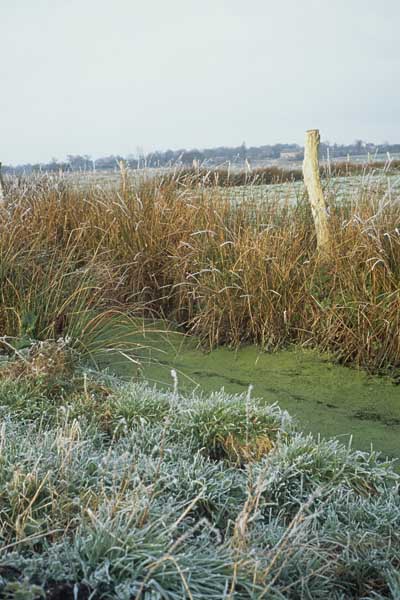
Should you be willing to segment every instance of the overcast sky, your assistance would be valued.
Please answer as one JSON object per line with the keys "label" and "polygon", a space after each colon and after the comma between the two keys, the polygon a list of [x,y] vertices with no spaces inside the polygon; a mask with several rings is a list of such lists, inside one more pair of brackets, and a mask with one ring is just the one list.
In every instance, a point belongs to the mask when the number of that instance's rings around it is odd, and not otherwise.
{"label": "overcast sky", "polygon": [[89,154],[95,157],[115,153],[127,154],[158,149],[201,148],[219,145],[257,145],[281,142],[302,142],[305,129],[320,128],[323,140],[351,143],[357,138],[377,142],[400,142],[400,0],[49,0],[0,0],[0,160],[6,163],[48,160],[52,157],[63,158],[68,154]]}

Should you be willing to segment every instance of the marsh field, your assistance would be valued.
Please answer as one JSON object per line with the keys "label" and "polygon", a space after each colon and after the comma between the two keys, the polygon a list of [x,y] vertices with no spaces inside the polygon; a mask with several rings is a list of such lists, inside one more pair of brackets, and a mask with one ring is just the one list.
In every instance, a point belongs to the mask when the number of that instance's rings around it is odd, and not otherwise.
{"label": "marsh field", "polygon": [[167,599],[400,598],[400,503],[398,470],[400,419],[400,173],[397,162],[325,173],[323,180],[333,246],[328,261],[317,254],[313,220],[302,181],[293,173],[284,180],[276,170],[247,175],[191,170],[137,175],[124,170],[112,177],[43,175],[6,179],[6,199],[0,213],[0,598],[110,598],[156,600]]}

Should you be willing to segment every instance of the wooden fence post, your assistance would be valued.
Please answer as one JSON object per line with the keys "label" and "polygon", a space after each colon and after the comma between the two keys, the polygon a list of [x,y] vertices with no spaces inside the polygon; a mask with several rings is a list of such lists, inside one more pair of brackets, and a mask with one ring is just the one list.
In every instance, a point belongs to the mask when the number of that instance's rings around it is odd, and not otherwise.
{"label": "wooden fence post", "polygon": [[124,160],[120,160],[118,164],[119,164],[120,171],[121,177],[121,189],[122,195],[125,199],[126,198],[127,188],[127,168],[126,163]]}
{"label": "wooden fence post", "polygon": [[330,250],[330,237],[328,221],[328,214],[320,179],[318,152],[319,148],[320,138],[319,130],[313,129],[306,132],[305,146],[303,168],[303,173],[305,185],[307,189],[317,236],[317,245],[319,253],[323,256],[328,255]]}

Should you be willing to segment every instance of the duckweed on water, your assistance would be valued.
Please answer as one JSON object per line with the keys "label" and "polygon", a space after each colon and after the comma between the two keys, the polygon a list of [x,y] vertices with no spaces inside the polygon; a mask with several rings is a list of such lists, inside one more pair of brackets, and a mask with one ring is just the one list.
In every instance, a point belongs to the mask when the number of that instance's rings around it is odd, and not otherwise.
{"label": "duckweed on water", "polygon": [[[266,404],[277,403],[295,417],[303,431],[326,437],[339,436],[346,445],[351,437],[353,448],[368,451],[372,448],[381,451],[383,455],[395,458],[400,456],[400,388],[396,379],[386,376],[373,376],[363,371],[332,363],[332,357],[310,350],[293,348],[267,353],[252,345],[242,347],[235,351],[223,347],[205,353],[196,338],[183,336],[173,331],[168,331],[165,323],[146,324],[145,333],[132,332],[125,324],[116,331],[141,348],[140,355],[142,375],[146,380],[155,382],[167,389],[171,389],[171,369],[175,369],[178,375],[180,389],[188,393],[199,389],[207,393],[223,388],[231,394],[245,393],[251,384],[254,389],[253,394]],[[99,357],[100,364],[125,377],[141,379],[136,365],[124,359],[120,354],[108,352]]]}

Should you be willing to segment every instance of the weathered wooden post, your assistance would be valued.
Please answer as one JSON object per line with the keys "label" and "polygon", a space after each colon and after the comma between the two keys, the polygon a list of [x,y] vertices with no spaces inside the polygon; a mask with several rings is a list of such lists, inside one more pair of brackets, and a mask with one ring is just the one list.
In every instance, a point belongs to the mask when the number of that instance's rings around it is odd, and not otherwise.
{"label": "weathered wooden post", "polygon": [[317,244],[318,250],[321,256],[326,257],[330,251],[330,237],[328,221],[328,214],[320,179],[318,154],[320,139],[319,130],[313,129],[306,132],[303,168],[303,173],[305,185],[307,189],[317,236]]}
{"label": "weathered wooden post", "polygon": [[127,186],[127,168],[126,163],[124,160],[120,160],[119,163],[120,172],[121,176],[121,191],[124,198],[126,198]]}
{"label": "weathered wooden post", "polygon": [[2,164],[0,161],[0,207],[5,201],[5,189],[4,182],[1,171]]}

